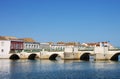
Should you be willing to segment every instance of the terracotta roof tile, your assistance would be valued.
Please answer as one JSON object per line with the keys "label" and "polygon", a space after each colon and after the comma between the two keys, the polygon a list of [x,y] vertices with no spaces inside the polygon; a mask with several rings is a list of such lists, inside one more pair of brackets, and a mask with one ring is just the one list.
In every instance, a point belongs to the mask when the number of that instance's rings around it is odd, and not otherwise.
{"label": "terracotta roof tile", "polygon": [[19,40],[23,40],[25,42],[35,42],[35,40],[31,38],[23,38]]}

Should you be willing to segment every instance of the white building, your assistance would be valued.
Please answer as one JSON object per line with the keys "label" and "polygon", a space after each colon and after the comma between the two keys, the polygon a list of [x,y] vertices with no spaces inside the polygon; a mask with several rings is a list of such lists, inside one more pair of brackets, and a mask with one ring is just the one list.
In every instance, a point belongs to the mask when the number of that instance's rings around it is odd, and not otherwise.
{"label": "white building", "polygon": [[36,42],[24,42],[24,49],[39,49],[40,47],[40,43]]}
{"label": "white building", "polygon": [[66,46],[65,45],[55,44],[54,45],[50,45],[51,50],[60,51],[64,51],[64,50]]}
{"label": "white building", "polygon": [[24,51],[29,52],[39,52],[40,50],[40,43],[38,42],[24,42]]}
{"label": "white building", "polygon": [[40,43],[40,49],[50,48],[50,47],[49,43]]}
{"label": "white building", "polygon": [[10,47],[11,41],[9,40],[0,40],[0,58],[6,58],[6,54],[7,56],[10,52]]}

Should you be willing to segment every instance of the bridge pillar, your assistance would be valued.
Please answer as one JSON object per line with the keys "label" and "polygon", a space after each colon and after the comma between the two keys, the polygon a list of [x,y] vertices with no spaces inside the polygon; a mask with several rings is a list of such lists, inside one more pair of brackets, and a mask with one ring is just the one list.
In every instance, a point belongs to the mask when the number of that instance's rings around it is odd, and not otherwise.
{"label": "bridge pillar", "polygon": [[106,56],[108,52],[108,47],[95,47],[94,50],[95,55],[96,53],[95,59],[98,60],[106,60],[108,58]]}
{"label": "bridge pillar", "polygon": [[74,59],[80,59],[79,56],[80,58],[80,53],[78,53],[78,48],[76,47],[66,47],[64,53],[64,59],[71,59],[69,60]]}

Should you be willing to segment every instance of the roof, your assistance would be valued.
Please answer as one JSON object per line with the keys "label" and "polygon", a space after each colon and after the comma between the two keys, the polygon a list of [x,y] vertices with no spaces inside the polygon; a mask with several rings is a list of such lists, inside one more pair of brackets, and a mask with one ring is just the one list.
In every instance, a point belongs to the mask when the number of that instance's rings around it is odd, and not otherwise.
{"label": "roof", "polygon": [[17,40],[17,38],[12,36],[0,36],[0,40]]}
{"label": "roof", "polygon": [[23,40],[25,42],[35,42],[35,40],[31,38],[24,38],[20,39]]}
{"label": "roof", "polygon": [[6,40],[6,38],[2,36],[0,36],[0,40]]}

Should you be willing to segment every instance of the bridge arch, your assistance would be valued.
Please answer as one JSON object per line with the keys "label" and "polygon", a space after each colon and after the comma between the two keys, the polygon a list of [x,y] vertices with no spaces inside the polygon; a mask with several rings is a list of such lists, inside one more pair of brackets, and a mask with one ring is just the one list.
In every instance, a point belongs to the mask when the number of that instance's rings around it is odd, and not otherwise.
{"label": "bridge arch", "polygon": [[80,60],[82,60],[89,61],[90,57],[90,53],[85,53],[80,56]]}
{"label": "bridge arch", "polygon": [[31,54],[27,57],[29,58],[27,59],[34,60],[38,57],[37,54]]}
{"label": "bridge arch", "polygon": [[49,58],[49,60],[57,60],[57,57],[60,58],[62,57],[58,54],[52,54]]}
{"label": "bridge arch", "polygon": [[119,60],[118,56],[120,55],[120,51],[119,53],[114,54],[111,58],[110,60],[117,61]]}
{"label": "bridge arch", "polygon": [[13,54],[8,58],[14,60],[20,59],[20,58],[17,54]]}

